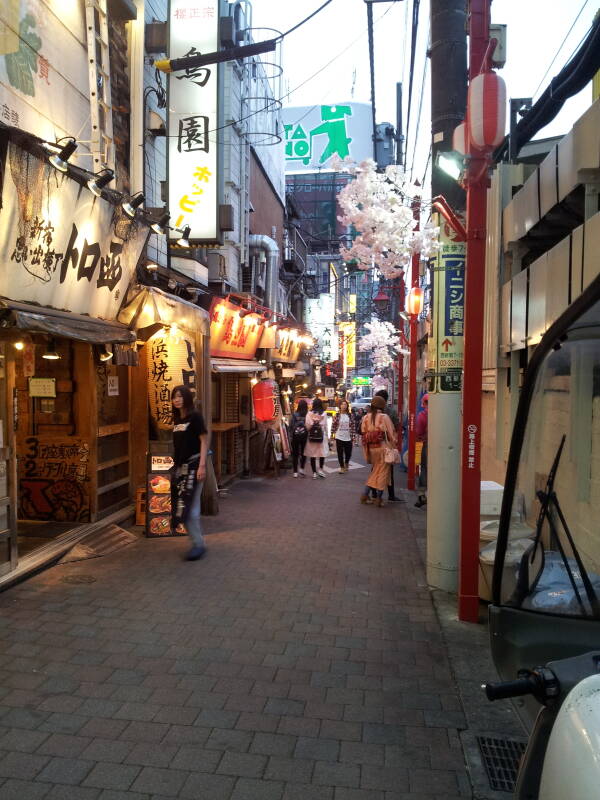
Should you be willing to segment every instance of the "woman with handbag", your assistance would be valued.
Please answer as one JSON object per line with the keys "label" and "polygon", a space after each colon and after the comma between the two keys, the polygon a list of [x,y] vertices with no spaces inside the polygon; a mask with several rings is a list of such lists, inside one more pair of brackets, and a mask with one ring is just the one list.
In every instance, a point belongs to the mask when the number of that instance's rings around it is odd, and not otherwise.
{"label": "woman with handbag", "polygon": [[[366,461],[371,464],[371,473],[360,499],[363,504],[374,504],[380,507],[384,506],[383,492],[389,486],[391,466],[395,457],[393,453],[396,445],[396,434],[390,417],[382,412],[385,407],[385,398],[375,396],[372,400],[370,410],[364,417],[361,428],[363,450]],[[376,498],[372,501],[368,495],[371,489],[376,490]],[[386,451],[390,452],[386,460]]]}
{"label": "woman with handbag", "polygon": [[[323,469],[325,458],[329,452],[329,446],[327,434],[327,425],[326,418],[322,402],[319,398],[315,398],[312,404],[312,409],[307,414],[305,420],[305,425],[308,432],[306,444],[304,450],[304,455],[310,459],[313,475],[313,479],[322,478],[326,478]],[[317,473],[317,457],[319,460],[319,469]]]}

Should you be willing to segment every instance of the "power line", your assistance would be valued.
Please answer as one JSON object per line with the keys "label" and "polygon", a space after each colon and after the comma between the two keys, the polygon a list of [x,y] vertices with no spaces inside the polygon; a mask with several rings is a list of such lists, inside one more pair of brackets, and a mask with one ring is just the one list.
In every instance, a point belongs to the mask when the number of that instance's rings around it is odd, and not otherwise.
{"label": "power line", "polygon": [[[410,64],[409,81],[408,103],[406,133],[406,142],[408,141],[412,101],[412,93],[414,74],[414,66],[416,51],[416,45],[420,4],[420,0],[413,0],[412,28],[411,41]],[[404,163],[406,164],[406,147]]]}
{"label": "power line", "polygon": [[331,0],[326,0],[321,6],[308,16],[300,22],[281,35],[280,39],[282,39],[303,25],[311,19],[333,1]]}
{"label": "power line", "polygon": [[584,1],[576,17],[555,54],[551,62],[546,70],[535,91],[532,96],[535,97],[559,55],[569,36],[584,10],[589,1],[590,0],[584,0]]}
{"label": "power line", "polygon": [[414,166],[417,149],[420,124],[421,123],[424,92],[426,81],[427,71],[429,63],[429,60],[426,55],[424,62],[424,66],[421,87],[418,112],[417,123],[415,132],[413,154],[410,173],[410,179],[412,180]]}

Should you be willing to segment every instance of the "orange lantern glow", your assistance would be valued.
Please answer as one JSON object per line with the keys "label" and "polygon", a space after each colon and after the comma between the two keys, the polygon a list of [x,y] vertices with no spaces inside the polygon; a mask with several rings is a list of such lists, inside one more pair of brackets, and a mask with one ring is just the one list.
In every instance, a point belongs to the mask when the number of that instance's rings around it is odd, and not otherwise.
{"label": "orange lantern glow", "polygon": [[407,300],[407,312],[411,315],[417,316],[423,311],[424,292],[421,287],[412,287],[409,292]]}

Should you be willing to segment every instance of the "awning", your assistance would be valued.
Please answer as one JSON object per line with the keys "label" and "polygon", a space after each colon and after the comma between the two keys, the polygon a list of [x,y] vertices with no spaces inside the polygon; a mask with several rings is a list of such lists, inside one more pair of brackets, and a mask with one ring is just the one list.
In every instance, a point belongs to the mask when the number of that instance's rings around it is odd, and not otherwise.
{"label": "awning", "polygon": [[267,367],[254,360],[231,359],[223,358],[211,358],[212,370],[218,373],[253,373],[266,371]]}
{"label": "awning", "polygon": [[153,287],[140,286],[133,299],[120,311],[118,316],[119,320],[137,331],[157,324],[168,325],[176,325],[184,329],[197,332],[206,335],[210,334],[210,318],[207,311],[192,303]]}
{"label": "awning", "polygon": [[58,337],[63,337],[94,344],[109,344],[113,343],[130,344],[136,341],[135,334],[124,325],[115,321],[109,321],[63,311],[16,302],[5,298],[0,298],[0,314],[2,327],[14,327],[18,329],[51,334]]}

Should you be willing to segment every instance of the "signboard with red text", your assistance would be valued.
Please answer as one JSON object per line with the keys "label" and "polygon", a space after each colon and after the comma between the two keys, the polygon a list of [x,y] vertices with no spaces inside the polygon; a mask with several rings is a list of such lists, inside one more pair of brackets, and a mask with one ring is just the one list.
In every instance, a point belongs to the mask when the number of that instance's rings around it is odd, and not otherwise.
{"label": "signboard with red text", "polygon": [[264,326],[262,315],[251,313],[240,316],[241,307],[224,299],[214,298],[210,310],[210,356],[253,360],[260,341]]}

